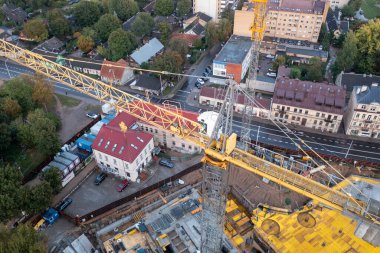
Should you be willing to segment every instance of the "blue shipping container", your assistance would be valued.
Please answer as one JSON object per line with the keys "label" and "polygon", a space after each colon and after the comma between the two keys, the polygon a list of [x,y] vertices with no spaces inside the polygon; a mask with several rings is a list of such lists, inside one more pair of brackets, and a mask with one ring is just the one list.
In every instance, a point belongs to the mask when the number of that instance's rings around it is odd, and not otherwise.
{"label": "blue shipping container", "polygon": [[58,219],[59,215],[59,214],[55,209],[51,208],[50,208],[44,213],[43,218],[44,219],[50,224],[52,224]]}
{"label": "blue shipping container", "polygon": [[78,147],[79,148],[89,152],[92,152],[92,146],[91,148],[93,141],[86,139],[88,138],[83,138],[81,137],[79,138],[75,141],[75,142]]}

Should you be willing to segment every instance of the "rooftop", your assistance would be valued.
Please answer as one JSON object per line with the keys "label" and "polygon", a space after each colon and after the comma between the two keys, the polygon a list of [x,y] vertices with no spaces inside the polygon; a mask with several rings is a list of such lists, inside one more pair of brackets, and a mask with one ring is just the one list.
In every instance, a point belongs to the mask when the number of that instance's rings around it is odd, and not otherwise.
{"label": "rooftop", "polygon": [[[212,87],[208,87],[206,86],[202,88],[200,92],[200,96],[222,100],[224,100],[226,92],[226,90],[224,89],[220,89]],[[255,98],[255,101],[259,104],[260,108],[261,106],[268,110],[270,109],[271,101],[270,99],[260,98]],[[245,101],[245,95],[240,93],[235,97],[235,100],[238,105],[239,104],[244,105]]]}
{"label": "rooftop", "polygon": [[135,86],[144,88],[145,89],[157,91],[161,91],[161,84],[160,79],[152,75],[150,75],[146,73],[145,73],[141,75],[136,75],[136,79],[137,79]]}
{"label": "rooftop", "polygon": [[298,1],[290,0],[269,0],[268,6],[268,10],[279,10],[284,11],[295,12],[315,14],[322,14],[326,5],[326,2],[318,0],[311,1],[309,0],[296,0]]}
{"label": "rooftop", "polygon": [[214,60],[216,62],[225,63],[242,64],[242,63],[249,51],[251,47],[252,43],[251,39],[247,37],[232,35],[217,55]]}
{"label": "rooftop", "polygon": [[372,85],[373,86],[355,86],[352,91],[356,93],[356,100],[358,104],[380,104],[380,87]]}
{"label": "rooftop", "polygon": [[380,84],[380,76],[372,75],[361,74],[351,73],[343,73],[342,76],[341,85],[348,91],[352,91],[354,86],[361,86],[363,85],[370,86],[375,83]]}
{"label": "rooftop", "polygon": [[125,60],[121,59],[116,62],[108,61],[109,60],[104,60],[102,65],[101,68],[100,75],[109,79],[121,80],[126,67],[128,66],[128,64]]}
{"label": "rooftop", "polygon": [[164,48],[164,45],[156,38],[154,38],[150,40],[150,41],[140,48],[136,49],[131,55],[132,59],[139,64],[141,64],[148,61],[158,53]]}
{"label": "rooftop", "polygon": [[[279,75],[276,82],[273,99],[273,103],[297,107],[319,111],[337,114],[343,114],[343,110],[345,105],[345,101],[346,91],[341,87],[324,83],[319,83],[307,81],[303,81],[296,79],[290,79],[286,76]],[[280,67],[279,74],[285,71],[280,69],[286,67]]]}
{"label": "rooftop", "polygon": [[65,65],[71,68],[77,67],[91,69],[97,70],[101,70],[101,69],[103,62],[104,61],[102,61],[86,58],[71,57],[65,59]]}
{"label": "rooftop", "polygon": [[137,119],[134,117],[124,112],[120,112],[108,125],[103,125],[96,138],[92,146],[94,149],[107,154],[113,157],[116,157],[124,161],[131,163],[134,161],[153,137],[151,134],[143,132],[138,131],[138,126],[136,123]]}
{"label": "rooftop", "polygon": [[49,39],[36,46],[35,49],[37,49],[51,53],[53,53],[57,54],[61,52],[64,45],[64,44],[62,41],[55,37],[53,37]]}
{"label": "rooftop", "polygon": [[328,53],[327,51],[312,49],[300,48],[290,47],[286,47],[286,53],[289,54],[293,54],[309,56],[314,57],[326,58],[328,57]]}
{"label": "rooftop", "polygon": [[172,35],[172,39],[180,39],[184,40],[189,44],[187,45],[192,46],[192,44],[193,44],[195,40],[200,39],[203,37],[199,35],[190,34],[178,33],[173,33]]}

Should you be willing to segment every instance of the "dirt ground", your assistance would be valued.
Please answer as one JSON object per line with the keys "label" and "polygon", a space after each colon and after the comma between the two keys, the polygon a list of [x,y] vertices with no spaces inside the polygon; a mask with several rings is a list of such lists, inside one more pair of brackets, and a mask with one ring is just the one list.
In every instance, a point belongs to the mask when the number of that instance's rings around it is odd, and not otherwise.
{"label": "dirt ground", "polygon": [[93,120],[89,118],[85,114],[90,111],[96,112],[100,112],[100,106],[95,105],[92,103],[87,102],[83,100],[81,102],[78,106],[70,107],[64,106],[55,95],[55,99],[57,104],[56,109],[57,115],[59,115],[61,120],[61,128],[59,132],[60,139],[62,143],[66,142],[68,140],[76,133],[89,123]]}

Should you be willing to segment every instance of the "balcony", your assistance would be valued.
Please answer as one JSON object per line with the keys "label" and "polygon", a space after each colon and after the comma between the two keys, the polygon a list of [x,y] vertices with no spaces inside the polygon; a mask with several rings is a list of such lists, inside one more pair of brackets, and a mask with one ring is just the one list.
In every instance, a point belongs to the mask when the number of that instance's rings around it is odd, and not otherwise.
{"label": "balcony", "polygon": [[374,121],[370,120],[366,120],[363,122],[368,123],[372,123]]}
{"label": "balcony", "polygon": [[324,121],[328,123],[332,123],[333,121],[333,119],[324,119]]}

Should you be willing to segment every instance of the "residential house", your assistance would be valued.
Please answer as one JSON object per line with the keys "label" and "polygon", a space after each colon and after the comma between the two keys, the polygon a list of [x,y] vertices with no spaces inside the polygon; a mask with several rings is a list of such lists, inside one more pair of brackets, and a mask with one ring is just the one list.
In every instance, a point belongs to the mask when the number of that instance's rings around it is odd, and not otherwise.
{"label": "residential house", "polygon": [[221,18],[221,15],[226,9],[231,8],[239,1],[235,0],[206,0],[208,1],[202,0],[194,0],[193,3],[193,7],[194,13],[202,12],[207,15],[212,19],[217,21],[217,20]]}
{"label": "residential house", "polygon": [[370,86],[365,86],[367,85],[353,87],[353,88],[344,119],[345,133],[348,135],[354,135],[366,137],[376,138],[380,138],[380,88],[377,83]]}
{"label": "residential house", "polygon": [[193,34],[175,33],[173,33],[171,37],[173,39],[180,39],[186,41],[189,47],[193,47],[193,43],[197,40],[199,40],[203,37],[202,36]]}
{"label": "residential house", "polygon": [[[251,115],[256,117],[265,118],[269,118],[270,115],[271,101],[270,99],[260,98],[254,98],[255,103],[248,103],[246,102],[247,100],[244,94],[240,93],[235,97],[234,111],[240,113],[245,113],[245,110],[248,110]],[[212,87],[206,87],[206,86],[201,89],[199,97],[199,102],[201,105],[205,105],[219,108],[222,104],[225,98],[226,93],[226,89],[220,89]],[[249,104],[246,108],[246,103]]]}
{"label": "residential house", "polygon": [[206,25],[212,18],[202,12],[196,12],[198,13],[194,14],[185,20],[183,22],[184,34],[189,34],[203,36],[205,35],[205,29]]}
{"label": "residential house", "polygon": [[293,124],[328,132],[337,133],[343,117],[346,92],[344,88],[324,83],[319,83],[288,78],[286,73],[290,70],[282,66],[279,69],[275,88],[271,110],[271,117],[275,120],[288,124]]}
{"label": "residential house", "polygon": [[131,31],[130,30],[136,18],[140,12],[139,12],[133,16],[123,23],[122,26],[123,30],[127,31]]}
{"label": "residential house", "polygon": [[152,152],[154,148],[153,135],[145,132],[140,131],[136,118],[124,112],[120,112],[108,125],[103,125],[92,146],[95,158],[98,165],[101,170],[119,177],[134,182],[138,179],[139,175],[143,168],[147,166],[152,161]]}
{"label": "residential house", "polygon": [[341,9],[350,2],[348,1],[350,0],[331,0],[329,1],[331,9],[335,10],[337,9]]}
{"label": "residential house", "polygon": [[250,38],[233,35],[226,43],[221,50],[216,56],[213,61],[213,75],[222,77],[226,77],[233,76],[234,80],[238,83],[243,79],[246,74],[248,70],[252,55],[252,49],[251,51],[252,42]]}
{"label": "residential house", "polygon": [[64,42],[55,37],[53,37],[41,43],[32,49],[32,52],[39,54],[45,58],[51,61],[57,62],[57,57],[65,52],[64,46],[65,46]]}
{"label": "residential house", "polygon": [[304,48],[293,46],[278,45],[277,48],[277,54],[282,55],[287,55],[292,63],[292,64],[296,64],[309,63],[310,59],[314,57],[320,58],[321,62],[326,62],[328,58],[328,53],[327,51],[309,48]]}
{"label": "residential house", "polygon": [[152,38],[150,41],[143,46],[135,50],[130,56],[136,63],[140,65],[145,62],[147,62],[156,55],[163,50],[164,46],[157,38]]}
{"label": "residential house", "polygon": [[161,94],[168,84],[164,83],[162,85],[161,79],[147,73],[144,73],[140,75],[135,75],[135,79],[133,81],[130,85],[131,88],[134,89],[146,92],[152,93],[157,96]]}
{"label": "residential house", "polygon": [[[265,36],[288,39],[313,42],[317,42],[322,24],[325,22],[330,3],[318,0],[269,0],[267,7],[266,25]],[[235,10],[235,17],[233,34],[243,36],[250,37],[251,33],[250,29],[253,19],[253,4],[245,4],[241,10]]]}
{"label": "residential house", "polygon": [[355,86],[363,86],[363,85],[367,86],[371,86],[374,84],[380,84],[380,76],[378,76],[370,74],[365,74],[347,73],[341,72],[337,77],[335,82],[337,86],[340,86],[344,88],[349,92],[348,97],[351,92]]}
{"label": "residential house", "polygon": [[124,85],[128,82],[132,80],[134,77],[133,71],[132,69],[128,67],[128,64],[125,60],[121,59],[119,61],[115,62],[104,60],[102,66],[101,65],[100,76],[102,81],[109,84],[120,85]]}
{"label": "residential house", "polygon": [[10,4],[6,4],[4,3],[1,8],[2,11],[5,17],[8,21],[14,21],[17,25],[21,25],[27,20],[28,16],[26,12],[20,7],[16,7],[15,5]]}
{"label": "residential house", "polygon": [[70,68],[78,72],[91,75],[100,76],[101,69],[103,62],[98,60],[91,59],[85,58],[71,57],[67,59],[65,59],[65,66]]}
{"label": "residential house", "polygon": [[339,9],[331,10],[331,8],[328,12],[326,20],[326,26],[328,31],[334,34],[334,37],[337,38],[342,34],[344,34],[348,32],[349,30],[349,21],[347,20],[341,20],[341,12]]}

